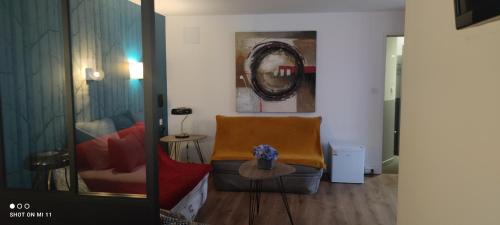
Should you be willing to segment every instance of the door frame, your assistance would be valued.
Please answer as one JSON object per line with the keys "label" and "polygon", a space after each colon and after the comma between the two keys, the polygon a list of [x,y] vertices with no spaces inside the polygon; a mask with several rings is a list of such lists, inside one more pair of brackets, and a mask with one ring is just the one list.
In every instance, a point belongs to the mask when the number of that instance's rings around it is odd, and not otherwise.
{"label": "door frame", "polygon": [[[395,102],[395,107],[394,126],[393,130],[394,131],[396,127],[396,126],[400,124],[400,118],[399,116],[399,121],[395,121],[397,120],[396,111],[397,113],[397,108],[399,105],[399,113],[401,110],[401,106],[396,97]],[[399,154],[399,140],[400,139],[396,140],[396,136],[400,137],[399,136],[399,132],[397,135],[393,132],[393,136],[394,138],[393,142],[394,146],[393,151],[394,156],[397,148],[398,150],[398,156]],[[405,37],[404,34],[397,34],[395,35],[387,35],[384,40],[385,42],[386,49],[385,54],[387,54],[387,38],[396,37]],[[383,105],[385,104],[385,88],[386,86],[385,81],[386,75],[384,72],[384,94],[382,102]],[[384,116],[385,118],[384,106],[383,106],[382,119],[383,123],[381,124],[385,125],[385,121]],[[384,161],[383,157],[384,151],[384,149],[382,149],[382,169],[385,161],[388,161],[390,159],[387,159]],[[384,138],[382,136],[382,147],[384,142]],[[382,128],[382,133],[384,133],[384,126]],[[387,59],[383,61],[387,63]],[[396,144],[398,144],[398,147],[396,148]],[[396,88],[402,88],[400,86]]]}
{"label": "door frame", "polygon": [[[13,225],[26,224],[28,218],[10,218],[11,212],[42,212],[51,214],[43,214],[44,218],[31,218],[31,223],[42,224],[70,224],[81,225],[95,224],[99,225],[118,224],[132,225],[141,224],[159,225],[158,176],[158,161],[157,157],[158,129],[156,104],[154,80],[155,68],[155,23],[154,0],[141,0],[141,9],[142,41],[144,75],[143,81],[144,87],[145,140],[147,159],[146,187],[147,191],[147,198],[138,197],[138,195],[97,193],[93,194],[79,194],[78,189],[76,165],[73,84],[70,23],[70,0],[60,0],[64,52],[65,92],[65,120],[67,132],[67,145],[70,156],[70,180],[71,186],[69,191],[61,192],[43,192],[32,190],[8,189],[6,185],[5,149],[3,143],[3,130],[1,112],[0,114],[0,210],[1,220]],[[21,210],[10,210],[7,206],[12,203],[30,204],[30,208]]]}

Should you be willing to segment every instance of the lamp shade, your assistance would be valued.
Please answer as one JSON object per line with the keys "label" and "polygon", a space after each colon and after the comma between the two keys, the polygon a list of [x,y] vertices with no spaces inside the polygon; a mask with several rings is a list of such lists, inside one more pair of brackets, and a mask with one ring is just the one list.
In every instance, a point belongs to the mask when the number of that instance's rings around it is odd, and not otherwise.
{"label": "lamp shade", "polygon": [[133,60],[129,60],[129,67],[130,79],[132,80],[143,79],[143,64],[142,62],[138,62]]}
{"label": "lamp shade", "polygon": [[182,107],[178,108],[174,108],[171,110],[171,114],[174,115],[187,115],[192,114],[192,109],[190,108],[185,107]]}

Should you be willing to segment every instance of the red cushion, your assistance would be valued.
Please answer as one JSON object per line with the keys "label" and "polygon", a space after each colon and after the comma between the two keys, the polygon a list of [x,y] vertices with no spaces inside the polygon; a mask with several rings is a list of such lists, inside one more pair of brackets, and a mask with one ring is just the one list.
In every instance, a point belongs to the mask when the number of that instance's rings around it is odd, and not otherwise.
{"label": "red cushion", "polygon": [[144,127],[144,123],[140,122],[139,122],[128,128],[123,129],[119,131],[118,130],[118,135],[121,139],[122,138],[131,134],[137,137],[138,141],[140,142],[142,146],[144,146],[145,140],[144,131],[145,133]]}
{"label": "red cushion", "polygon": [[135,135],[131,134],[121,139],[114,139],[112,138],[108,139],[108,144],[110,159],[110,163],[113,168],[118,172],[130,172],[132,171],[143,162],[145,161],[145,153],[143,147]]}
{"label": "red cushion", "polygon": [[76,146],[77,166],[78,170],[86,169],[99,170],[106,169],[110,168],[108,146],[107,141],[111,135],[108,135],[100,137],[87,141],[81,143]]}
{"label": "red cushion", "polygon": [[165,152],[162,150],[158,152],[159,174],[159,197],[160,207],[164,209],[171,209],[202,180],[204,176],[208,174],[212,169],[212,165],[203,164],[185,163],[171,160]]}
{"label": "red cushion", "polygon": [[[143,122],[139,122],[135,124],[134,125],[134,126],[120,130],[119,132],[118,130],[118,136],[121,138],[125,137],[129,135],[134,135],[136,138],[140,143],[143,149],[145,148],[145,137],[144,132],[145,132],[144,128],[144,124]],[[141,165],[146,163],[146,157],[143,157],[139,163],[141,164]]]}

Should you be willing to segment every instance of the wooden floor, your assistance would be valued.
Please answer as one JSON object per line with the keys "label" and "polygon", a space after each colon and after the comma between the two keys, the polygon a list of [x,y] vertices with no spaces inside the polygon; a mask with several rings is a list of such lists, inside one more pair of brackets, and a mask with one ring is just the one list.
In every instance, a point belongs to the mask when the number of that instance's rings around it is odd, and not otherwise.
{"label": "wooden floor", "polygon": [[[364,185],[348,184],[335,184],[322,180],[318,193],[310,195],[287,194],[295,224],[296,225],[396,225],[396,217],[397,175],[384,174],[372,177],[367,177]],[[248,224],[248,193],[242,192],[220,192],[215,190],[210,182],[207,202],[198,214],[196,221],[216,225],[243,225]],[[261,210],[255,224],[260,225],[285,225],[289,224],[285,209],[279,193],[263,193],[261,200]]]}

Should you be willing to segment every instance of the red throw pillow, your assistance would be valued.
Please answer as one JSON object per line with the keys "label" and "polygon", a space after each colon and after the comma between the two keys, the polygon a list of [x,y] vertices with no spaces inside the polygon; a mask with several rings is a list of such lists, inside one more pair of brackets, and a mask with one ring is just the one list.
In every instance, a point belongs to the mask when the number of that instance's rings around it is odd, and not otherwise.
{"label": "red throw pillow", "polygon": [[110,168],[108,147],[107,142],[108,136],[104,136],[97,138],[78,144],[76,147],[77,157],[77,162],[78,170],[87,169],[97,170],[101,170]]}
{"label": "red throw pillow", "polygon": [[135,123],[134,126],[120,130],[118,133],[119,137],[122,138],[131,134],[135,135],[136,136],[138,141],[144,146],[145,139],[144,134],[145,136],[144,124],[142,123]]}
{"label": "red throw pillow", "polygon": [[121,139],[113,139],[111,137],[108,141],[108,145],[110,162],[111,166],[118,172],[131,172],[138,166],[145,161],[145,154],[144,149],[141,144],[137,139],[135,135],[130,134],[125,137]]}

